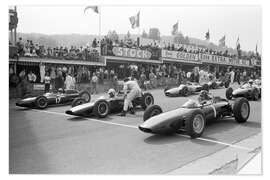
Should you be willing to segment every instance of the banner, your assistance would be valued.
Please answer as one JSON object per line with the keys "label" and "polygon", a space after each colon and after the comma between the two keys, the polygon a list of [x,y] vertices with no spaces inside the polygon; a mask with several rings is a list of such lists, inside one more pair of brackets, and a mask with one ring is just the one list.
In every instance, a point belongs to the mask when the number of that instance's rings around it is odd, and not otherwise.
{"label": "banner", "polygon": [[150,59],[152,55],[151,52],[150,52],[146,50],[134,49],[130,48],[114,47],[113,46],[113,50],[112,50],[114,55],[117,56],[133,58],[148,59]]}
{"label": "banner", "polygon": [[205,54],[201,54],[200,52],[199,56],[199,60],[202,60],[200,61],[209,63],[218,64],[230,65],[243,66],[250,66],[250,62],[249,60],[239,59],[235,59],[227,57],[214,55]]}
{"label": "banner", "polygon": [[174,51],[162,50],[162,57],[164,58],[168,58],[180,60],[189,61],[199,61],[198,54],[189,53],[178,51]]}

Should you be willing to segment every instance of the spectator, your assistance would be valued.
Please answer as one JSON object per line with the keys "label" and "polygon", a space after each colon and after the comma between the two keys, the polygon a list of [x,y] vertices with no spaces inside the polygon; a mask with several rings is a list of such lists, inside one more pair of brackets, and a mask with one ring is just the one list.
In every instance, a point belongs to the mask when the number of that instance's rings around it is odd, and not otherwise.
{"label": "spectator", "polygon": [[68,74],[66,77],[65,82],[65,88],[68,89],[75,89],[75,82],[76,82],[74,77],[69,73]]}
{"label": "spectator", "polygon": [[31,84],[32,83],[36,82],[36,78],[37,78],[35,74],[31,71],[30,71],[28,75],[28,80]]}
{"label": "spectator", "polygon": [[49,72],[46,72],[45,75],[44,79],[45,85],[45,91],[44,89],[45,93],[49,92],[50,89],[51,79]]}
{"label": "spectator", "polygon": [[93,95],[95,91],[96,95],[98,93],[97,88],[98,78],[95,73],[93,73],[92,80],[92,93]]}
{"label": "spectator", "polygon": [[61,88],[62,89],[64,89],[64,80],[62,75],[62,71],[58,70],[57,73],[57,77],[55,79],[55,88],[57,91]]}

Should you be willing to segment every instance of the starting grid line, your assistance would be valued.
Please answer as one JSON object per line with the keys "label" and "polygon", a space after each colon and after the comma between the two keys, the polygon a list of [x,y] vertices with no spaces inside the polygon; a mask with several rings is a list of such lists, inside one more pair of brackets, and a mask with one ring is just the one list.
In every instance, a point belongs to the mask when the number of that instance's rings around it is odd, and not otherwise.
{"label": "starting grid line", "polygon": [[[234,148],[239,149],[240,149],[248,151],[252,151],[253,149],[245,147],[232,144],[218,141],[199,137],[201,138],[196,138],[196,140],[200,140],[202,141],[209,142],[217,144],[223,145]],[[117,123],[105,121],[82,117],[82,119],[84,119],[91,120],[91,121],[100,123],[112,125],[126,127],[136,129],[138,129],[138,127],[136,126],[129,125]],[[45,113],[58,115],[61,116],[74,117],[76,116],[66,114],[64,113],[49,111],[44,110],[40,110],[32,109],[32,111],[37,112],[41,112]],[[190,138],[190,137],[186,135],[180,134],[176,134],[179,136],[187,138],[191,139]]]}

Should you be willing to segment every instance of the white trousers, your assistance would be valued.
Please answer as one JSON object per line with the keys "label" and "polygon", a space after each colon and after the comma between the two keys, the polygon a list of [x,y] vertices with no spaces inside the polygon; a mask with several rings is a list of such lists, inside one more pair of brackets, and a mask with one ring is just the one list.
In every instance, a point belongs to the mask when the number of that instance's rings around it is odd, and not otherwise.
{"label": "white trousers", "polygon": [[132,101],[138,97],[142,96],[141,95],[141,90],[139,89],[132,89],[127,95],[127,96],[124,101],[124,105],[123,110],[126,111],[128,110],[128,107],[133,107],[132,102]]}

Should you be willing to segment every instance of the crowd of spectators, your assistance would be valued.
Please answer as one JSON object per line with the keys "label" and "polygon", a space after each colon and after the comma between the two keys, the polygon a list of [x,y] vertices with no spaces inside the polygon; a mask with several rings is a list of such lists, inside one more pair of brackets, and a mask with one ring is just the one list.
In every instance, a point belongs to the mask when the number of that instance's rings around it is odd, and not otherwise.
{"label": "crowd of spectators", "polygon": [[62,46],[58,47],[45,47],[44,45],[40,45],[37,43],[33,43],[33,41],[28,39],[25,43],[20,37],[18,42],[17,43],[19,57],[29,57],[50,58],[56,59],[75,60],[97,61],[99,61],[99,48],[95,48],[98,46],[92,47],[94,46],[85,46],[75,47],[77,46],[65,47]]}

